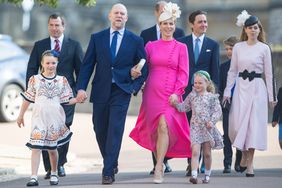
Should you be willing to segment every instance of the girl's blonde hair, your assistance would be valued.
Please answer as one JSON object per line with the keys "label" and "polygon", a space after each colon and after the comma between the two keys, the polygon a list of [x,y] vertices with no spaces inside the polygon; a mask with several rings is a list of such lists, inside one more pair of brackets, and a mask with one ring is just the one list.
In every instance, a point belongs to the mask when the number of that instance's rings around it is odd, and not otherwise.
{"label": "girl's blonde hair", "polygon": [[205,81],[206,79],[207,85],[207,89],[206,87],[207,92],[213,93],[214,95],[216,88],[215,90],[215,86],[213,82],[210,77],[209,73],[207,71],[201,70],[199,72],[198,70],[195,74],[194,72],[194,80],[196,76],[198,76],[204,79]]}
{"label": "girl's blonde hair", "polygon": [[43,73],[44,71],[43,66],[42,68],[43,58],[46,56],[50,56],[54,57],[58,59],[59,55],[59,53],[57,51],[53,50],[47,50],[43,52],[41,57],[41,61],[40,72]]}

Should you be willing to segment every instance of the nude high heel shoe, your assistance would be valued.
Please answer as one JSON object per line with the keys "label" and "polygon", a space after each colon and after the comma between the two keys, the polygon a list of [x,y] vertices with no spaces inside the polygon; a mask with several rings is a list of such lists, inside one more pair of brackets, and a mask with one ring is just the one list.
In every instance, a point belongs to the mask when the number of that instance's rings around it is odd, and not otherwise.
{"label": "nude high heel shoe", "polygon": [[159,170],[155,169],[154,173],[154,177],[153,182],[157,184],[161,184],[163,181],[163,170]]}

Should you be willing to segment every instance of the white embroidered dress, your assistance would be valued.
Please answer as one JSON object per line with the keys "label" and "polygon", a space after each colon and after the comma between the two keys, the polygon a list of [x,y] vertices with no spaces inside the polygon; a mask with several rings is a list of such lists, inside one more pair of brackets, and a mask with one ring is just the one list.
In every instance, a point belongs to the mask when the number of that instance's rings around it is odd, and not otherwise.
{"label": "white embroidered dress", "polygon": [[27,89],[22,95],[26,101],[34,103],[32,115],[32,120],[30,140],[26,145],[30,148],[46,150],[51,149],[55,149],[59,146],[69,142],[72,134],[66,126],[65,123],[65,113],[61,104],[68,103],[69,99],[73,97],[72,89],[70,87],[65,77],[56,75],[55,77],[51,78],[47,78],[40,74],[33,76],[29,80]]}

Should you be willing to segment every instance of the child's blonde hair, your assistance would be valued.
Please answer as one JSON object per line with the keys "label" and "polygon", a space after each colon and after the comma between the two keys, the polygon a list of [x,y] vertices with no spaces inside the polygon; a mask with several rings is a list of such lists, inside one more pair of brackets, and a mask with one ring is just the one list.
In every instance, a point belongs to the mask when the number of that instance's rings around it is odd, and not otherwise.
{"label": "child's blonde hair", "polygon": [[208,84],[207,85],[207,89],[206,87],[207,92],[214,93],[215,93],[215,86],[213,82],[210,77],[209,73],[208,72],[203,70],[201,70],[197,71],[196,73],[194,73],[193,77],[194,75],[194,80],[196,76],[198,76],[204,79]]}
{"label": "child's blonde hair", "polygon": [[47,50],[43,52],[41,57],[41,61],[40,72],[43,73],[44,71],[43,66],[42,68],[43,58],[46,56],[50,56],[54,57],[58,59],[59,55],[59,53],[57,51],[53,50]]}

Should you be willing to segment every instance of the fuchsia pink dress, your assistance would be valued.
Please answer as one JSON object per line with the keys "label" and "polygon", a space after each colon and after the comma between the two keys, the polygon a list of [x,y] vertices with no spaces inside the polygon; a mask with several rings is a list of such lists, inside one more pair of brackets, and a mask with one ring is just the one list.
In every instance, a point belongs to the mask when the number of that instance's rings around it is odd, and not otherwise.
{"label": "fuchsia pink dress", "polygon": [[187,118],[185,113],[179,112],[169,104],[169,99],[170,95],[175,94],[179,96],[180,101],[182,101],[182,95],[184,94],[184,90],[187,85],[189,76],[189,62],[188,53],[186,45],[174,40],[167,41],[159,40],[158,41],[150,42],[146,44],[147,61],[149,69],[149,73],[144,90],[142,103],[136,125],[130,134],[130,137],[143,147],[152,151],[156,151],[157,129],[160,118],[163,114],[167,123],[169,132],[169,146],[166,155],[168,157],[186,158],[191,157],[190,140],[190,132]]}

